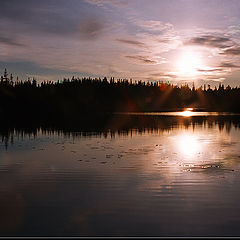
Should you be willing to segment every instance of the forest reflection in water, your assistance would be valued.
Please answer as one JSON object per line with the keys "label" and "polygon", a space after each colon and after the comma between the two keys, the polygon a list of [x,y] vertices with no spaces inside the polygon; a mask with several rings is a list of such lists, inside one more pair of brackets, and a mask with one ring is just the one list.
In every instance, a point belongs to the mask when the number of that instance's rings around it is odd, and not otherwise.
{"label": "forest reflection in water", "polygon": [[0,133],[2,140],[0,147],[0,236],[150,236],[239,236],[240,212],[239,200],[240,196],[240,123],[238,115],[213,115],[192,117],[159,115],[125,115],[118,114],[99,118],[84,118],[53,123],[37,122],[27,126],[23,123],[2,123]]}
{"label": "forest reflection in water", "polygon": [[133,113],[102,116],[83,116],[82,118],[74,119],[66,119],[54,122],[48,121],[38,121],[28,122],[27,120],[10,122],[0,122],[0,134],[1,140],[5,143],[6,149],[9,143],[13,144],[14,137],[35,136],[36,138],[39,133],[46,135],[51,134],[63,135],[67,137],[76,137],[95,136],[112,137],[124,135],[132,135],[134,132],[139,134],[144,133],[158,133],[171,130],[171,129],[180,127],[186,129],[191,128],[193,129],[197,126],[201,126],[205,128],[217,128],[220,132],[224,129],[228,132],[230,132],[232,128],[240,128],[240,115],[233,115],[229,114],[217,115],[213,113],[208,114],[205,112],[192,112],[188,111],[176,112],[165,112],[160,114],[158,113]]}

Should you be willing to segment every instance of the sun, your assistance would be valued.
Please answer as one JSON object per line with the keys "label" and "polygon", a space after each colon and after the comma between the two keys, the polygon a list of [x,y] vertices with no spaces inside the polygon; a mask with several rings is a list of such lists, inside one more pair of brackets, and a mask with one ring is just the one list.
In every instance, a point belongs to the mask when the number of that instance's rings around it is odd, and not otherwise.
{"label": "sun", "polygon": [[186,50],[182,52],[177,61],[177,70],[179,75],[183,76],[187,76],[192,77],[197,75],[201,72],[198,70],[203,68],[203,64],[201,55],[197,52],[192,50]]}

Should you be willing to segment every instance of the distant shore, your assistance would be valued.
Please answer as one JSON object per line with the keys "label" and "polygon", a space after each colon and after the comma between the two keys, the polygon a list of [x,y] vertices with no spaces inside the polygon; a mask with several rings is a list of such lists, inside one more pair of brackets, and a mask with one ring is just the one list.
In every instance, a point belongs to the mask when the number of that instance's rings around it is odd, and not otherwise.
{"label": "distant shore", "polygon": [[35,79],[24,81],[14,81],[6,77],[1,79],[0,86],[0,115],[10,117],[47,118],[56,119],[60,118],[77,117],[84,115],[101,114],[110,114],[116,112],[161,112],[178,111],[181,109],[191,108],[196,111],[215,112],[225,112],[240,113],[240,88],[232,88],[229,86],[225,87],[219,83],[219,88],[211,89],[209,85],[197,88],[193,86],[191,89],[188,85],[176,86],[168,83],[158,82],[150,82],[146,83],[141,81],[135,82],[123,79],[105,78],[102,79],[98,78],[74,78],[56,82],[49,81],[38,84]]}

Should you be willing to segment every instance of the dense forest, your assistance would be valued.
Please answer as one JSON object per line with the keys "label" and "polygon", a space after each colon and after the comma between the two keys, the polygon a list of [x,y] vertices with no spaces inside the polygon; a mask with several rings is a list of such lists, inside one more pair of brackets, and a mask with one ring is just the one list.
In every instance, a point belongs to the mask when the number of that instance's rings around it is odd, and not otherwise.
{"label": "dense forest", "polygon": [[240,112],[240,87],[231,88],[230,86],[225,87],[221,84],[213,89],[208,85],[197,88],[186,85],[178,86],[172,84],[160,82],[149,82],[139,81],[135,82],[126,79],[102,78],[77,78],[65,79],[56,82],[50,81],[46,81],[39,83],[34,79],[30,79],[23,81],[13,79],[12,73],[9,78],[6,69],[3,76],[1,76],[0,87],[0,112],[2,116],[19,116],[38,117],[42,116],[59,118],[57,117],[79,116],[88,113],[102,113],[125,112],[136,111],[134,112],[157,111],[172,111],[187,107],[199,108],[205,111],[219,111]]}

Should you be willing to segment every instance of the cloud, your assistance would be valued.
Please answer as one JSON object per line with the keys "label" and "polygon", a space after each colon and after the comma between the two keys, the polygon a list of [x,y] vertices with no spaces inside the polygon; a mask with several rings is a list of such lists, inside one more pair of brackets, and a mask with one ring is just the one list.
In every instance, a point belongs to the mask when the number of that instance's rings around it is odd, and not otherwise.
{"label": "cloud", "polygon": [[240,66],[233,63],[228,62],[224,62],[222,63],[220,63],[222,64],[218,66],[221,68],[240,68]]}
{"label": "cloud", "polygon": [[217,78],[225,76],[231,72],[231,69],[228,67],[224,67],[224,65],[222,64],[214,68],[210,68],[200,69],[196,70],[202,75],[200,76],[204,76],[204,79],[207,79],[209,77],[213,78]]}
{"label": "cloud", "polygon": [[128,5],[128,2],[127,1],[115,0],[86,0],[84,1],[90,4],[95,5],[96,5],[100,7],[102,7],[106,4],[112,5],[116,7],[123,7]]}
{"label": "cloud", "polygon": [[145,47],[145,44],[139,41],[134,40],[122,39],[116,39],[116,41],[129,45],[131,45],[139,47]]}
{"label": "cloud", "polygon": [[132,29],[135,29],[135,37],[146,45],[148,50],[153,50],[151,51],[160,53],[164,52],[168,52],[169,50],[176,49],[178,46],[182,44],[179,33],[174,29],[174,25],[168,22],[159,21],[153,20],[144,20],[137,18],[131,18],[129,21],[132,27]]}
{"label": "cloud", "polygon": [[[90,4],[100,6],[100,7],[104,5],[105,2],[106,4],[106,0],[86,0],[84,1]],[[108,0],[107,2],[109,2]]]}
{"label": "cloud", "polygon": [[219,68],[215,68],[205,69],[197,69],[198,72],[206,73],[210,73],[223,71],[223,68],[222,70],[219,66]]}
{"label": "cloud", "polygon": [[157,64],[158,62],[154,60],[149,59],[149,57],[147,56],[136,55],[134,56],[126,56],[124,57],[135,61],[140,63],[147,64]]}
{"label": "cloud", "polygon": [[232,35],[230,36],[237,35],[238,36],[240,32],[240,26],[238,23],[237,25],[233,25],[228,27],[228,34]]}
{"label": "cloud", "polygon": [[165,72],[167,73],[161,72],[157,73],[150,73],[149,75],[153,77],[166,78],[177,78],[177,75],[171,73]]}
{"label": "cloud", "polygon": [[35,1],[25,0],[23,5],[20,1],[14,0],[3,1],[3,4],[1,1],[0,27],[1,31],[5,31],[19,34],[25,33],[25,34],[33,35],[40,34],[45,36],[54,35],[66,38],[72,38],[95,39],[106,27],[104,18],[102,13],[99,13],[91,9],[87,9],[88,11],[82,7],[83,3],[76,1],[74,10],[72,7],[73,1],[69,1],[68,5],[62,0],[55,1],[53,0],[45,1],[47,0]]}
{"label": "cloud", "polygon": [[16,40],[15,38],[3,36],[1,34],[0,39],[0,43],[12,46],[15,46],[20,47],[25,46],[25,45],[17,41]]}
{"label": "cloud", "polygon": [[213,48],[219,48],[223,49],[229,47],[230,47],[233,45],[233,41],[230,38],[226,37],[222,37],[210,35],[202,35],[204,36],[196,37],[195,37],[186,42],[185,41],[185,45],[198,45]]}
{"label": "cloud", "polygon": [[160,21],[148,20],[150,21],[136,20],[135,19],[134,24],[135,24],[140,27],[146,30],[151,31],[168,31],[173,30],[173,25],[170,23],[164,23]]}
{"label": "cloud", "polygon": [[101,34],[105,28],[105,26],[101,20],[97,18],[90,18],[85,21],[81,22],[79,26],[79,37],[85,39],[89,40],[94,39],[101,35]]}
{"label": "cloud", "polygon": [[208,81],[213,82],[222,82],[227,78],[221,77],[216,77],[216,78],[211,76],[207,76],[209,77],[206,77],[205,81],[208,82],[206,81],[210,82]]}
{"label": "cloud", "polygon": [[225,55],[236,56],[240,55],[240,46],[236,46],[229,48],[223,51],[221,54]]}

